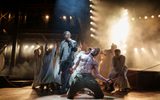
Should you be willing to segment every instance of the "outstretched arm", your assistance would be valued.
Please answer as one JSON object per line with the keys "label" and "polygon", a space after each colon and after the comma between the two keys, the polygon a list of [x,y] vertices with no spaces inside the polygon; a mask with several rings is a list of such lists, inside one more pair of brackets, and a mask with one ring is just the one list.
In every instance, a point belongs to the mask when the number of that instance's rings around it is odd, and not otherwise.
{"label": "outstretched arm", "polygon": [[99,73],[98,69],[98,65],[95,65],[94,68],[94,73],[97,78],[105,82],[109,80],[105,78]]}

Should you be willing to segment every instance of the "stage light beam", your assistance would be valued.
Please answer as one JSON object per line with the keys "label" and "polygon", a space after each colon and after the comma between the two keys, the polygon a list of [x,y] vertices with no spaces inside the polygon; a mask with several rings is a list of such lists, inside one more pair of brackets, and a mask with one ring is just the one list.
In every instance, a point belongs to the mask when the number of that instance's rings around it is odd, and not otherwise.
{"label": "stage light beam", "polygon": [[154,15],[152,15],[151,18],[154,18]]}
{"label": "stage light beam", "polygon": [[65,20],[68,18],[65,16],[62,17],[64,21]]}
{"label": "stage light beam", "polygon": [[45,17],[47,21],[49,19],[49,15],[47,15]]}
{"label": "stage light beam", "polygon": [[148,19],[147,15],[146,17],[145,15],[144,19]]}

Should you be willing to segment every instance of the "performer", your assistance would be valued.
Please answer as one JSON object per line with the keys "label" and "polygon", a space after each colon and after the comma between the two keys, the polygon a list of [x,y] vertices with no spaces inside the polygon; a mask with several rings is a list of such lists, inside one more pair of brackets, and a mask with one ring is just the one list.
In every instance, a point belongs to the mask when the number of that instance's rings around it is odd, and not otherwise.
{"label": "performer", "polygon": [[100,50],[99,48],[95,48],[88,54],[82,54],[79,58],[78,60],[70,70],[73,73],[74,70],[78,71],[77,72],[75,79],[72,83],[72,84],[68,92],[68,96],[66,96],[70,99],[73,99],[77,92],[85,88],[87,88],[91,90],[93,93],[94,91],[94,97],[98,99],[105,97],[104,96],[104,95],[100,87],[95,79],[92,74],[92,71],[95,75],[95,76],[103,81],[108,81],[108,80],[99,74],[98,69],[98,64],[95,59],[94,57],[95,57],[99,54]]}
{"label": "performer", "polygon": [[40,72],[41,66],[42,68],[43,58],[43,46],[40,46],[38,49],[34,50],[34,58],[35,62],[34,71],[34,78],[32,86],[32,89],[35,89],[37,85],[38,87],[39,83],[38,80],[39,82],[39,77],[38,77]]}
{"label": "performer", "polygon": [[69,31],[65,31],[64,34],[64,38],[66,39],[62,41],[60,45],[60,64],[59,75],[61,72],[61,82],[62,86],[61,93],[64,94],[62,93],[67,93],[67,91],[69,87],[70,72],[69,70],[73,65],[74,58],[74,54],[77,50],[77,42],[75,40],[71,39],[71,33]]}
{"label": "performer", "polygon": [[112,62],[113,60],[113,68],[109,76],[109,78],[115,83],[113,84],[117,84],[119,89],[119,91],[128,91],[129,88],[130,90],[130,87],[127,77],[126,73],[127,75],[127,67],[125,65],[125,56],[121,55],[121,51],[118,49],[116,49],[115,52],[115,57],[114,55]]}
{"label": "performer", "polygon": [[115,54],[114,55],[114,50],[118,48],[117,47],[115,44],[112,44],[110,49],[108,50],[104,50],[101,55],[101,60],[99,66],[100,73],[106,78],[108,78],[109,74],[110,71],[111,73],[112,65],[112,59]]}
{"label": "performer", "polygon": [[49,89],[49,85],[50,83],[54,83],[54,71],[53,67],[54,69],[53,64],[53,59],[55,55],[57,46],[55,44],[54,47],[52,49],[47,46],[47,45],[46,43],[45,50],[45,54],[43,59],[43,63],[40,73],[40,77],[39,75],[41,84],[40,89],[44,90],[44,86],[48,87],[47,88],[47,91]]}

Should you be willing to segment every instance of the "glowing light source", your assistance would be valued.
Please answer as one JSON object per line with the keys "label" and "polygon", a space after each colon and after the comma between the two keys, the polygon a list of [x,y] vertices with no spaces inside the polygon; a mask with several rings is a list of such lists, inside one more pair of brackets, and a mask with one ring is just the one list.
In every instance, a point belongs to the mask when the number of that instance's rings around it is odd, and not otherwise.
{"label": "glowing light source", "polygon": [[94,37],[94,34],[90,34],[91,37]]}
{"label": "glowing light source", "polygon": [[160,15],[157,16],[160,18]]}
{"label": "glowing light source", "polygon": [[90,3],[90,7],[93,7],[92,3],[91,5]]}
{"label": "glowing light source", "polygon": [[138,48],[134,48],[134,51],[137,52],[138,50]]}
{"label": "glowing light source", "polygon": [[90,31],[95,32],[96,30],[94,28],[90,28]]}
{"label": "glowing light source", "polygon": [[154,15],[152,15],[151,18],[154,18]]}
{"label": "glowing light source", "polygon": [[25,44],[24,49],[26,49],[30,46],[26,45]]}
{"label": "glowing light source", "polygon": [[111,34],[112,32],[111,37],[111,41],[110,39],[111,43],[114,43],[118,45],[116,46],[120,46],[125,44],[127,39],[130,28],[128,17],[128,10],[126,9],[122,11],[120,19],[116,20],[113,24],[112,26],[111,24]]}
{"label": "glowing light source", "polygon": [[31,46],[32,50],[35,46],[33,45]]}
{"label": "glowing light source", "polygon": [[130,19],[133,21],[136,19],[134,18]]}
{"label": "glowing light source", "polygon": [[72,16],[70,16],[70,21],[72,18]]}
{"label": "glowing light source", "polygon": [[147,15],[146,17],[145,15],[144,19],[148,19]]}
{"label": "glowing light source", "polygon": [[90,16],[91,19],[93,19],[93,16]]}
{"label": "glowing light source", "polygon": [[93,10],[90,10],[90,13],[93,13]]}
{"label": "glowing light source", "polygon": [[123,50],[123,54],[126,54],[128,52],[125,50]]}
{"label": "glowing light source", "polygon": [[11,13],[9,13],[8,18],[11,19]]}
{"label": "glowing light source", "polygon": [[140,49],[143,51],[146,49],[142,48]]}
{"label": "glowing light source", "polygon": [[65,16],[61,17],[65,20],[68,18]]}
{"label": "glowing light source", "polygon": [[47,15],[45,17],[47,21],[49,19],[49,15]]}
{"label": "glowing light source", "polygon": [[142,17],[139,17],[139,19],[142,19]]}
{"label": "glowing light source", "polygon": [[90,25],[92,25],[96,27],[96,23],[92,22],[90,22]]}
{"label": "glowing light source", "polygon": [[53,48],[53,45],[50,45],[49,48]]}

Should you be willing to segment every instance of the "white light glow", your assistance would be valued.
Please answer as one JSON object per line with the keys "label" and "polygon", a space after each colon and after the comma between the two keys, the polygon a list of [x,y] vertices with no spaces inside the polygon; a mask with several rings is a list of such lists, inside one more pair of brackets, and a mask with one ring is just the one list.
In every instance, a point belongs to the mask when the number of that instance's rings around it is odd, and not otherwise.
{"label": "white light glow", "polygon": [[154,15],[152,15],[151,18],[154,18]]}
{"label": "white light glow", "polygon": [[128,19],[128,10],[123,10],[121,16],[119,20],[115,21],[111,27],[111,41],[110,39],[111,43],[115,43],[116,45],[120,47],[125,44],[127,39],[130,28],[129,22]]}
{"label": "white light glow", "polygon": [[45,17],[47,21],[49,19],[49,15],[47,15]]}
{"label": "white light glow", "polygon": [[61,17],[65,20],[68,18],[65,16]]}
{"label": "white light glow", "polygon": [[95,32],[97,31],[93,28],[90,28],[90,31]]}
{"label": "white light glow", "polygon": [[35,46],[33,45],[31,46],[32,50]]}
{"label": "white light glow", "polygon": [[94,37],[94,34],[90,34],[91,37]]}
{"label": "white light glow", "polygon": [[90,13],[93,13],[93,10],[90,10]]}
{"label": "white light glow", "polygon": [[72,16],[70,16],[70,19],[72,19]]}
{"label": "white light glow", "polygon": [[90,5],[91,9],[93,6],[91,3]]}
{"label": "white light glow", "polygon": [[24,49],[26,49],[30,46],[26,45],[25,44]]}
{"label": "white light glow", "polygon": [[53,48],[53,45],[50,45],[49,48]]}
{"label": "white light glow", "polygon": [[130,19],[133,21],[136,19],[134,18]]}
{"label": "white light glow", "polygon": [[146,17],[145,15],[144,19],[148,19],[147,15]]}
{"label": "white light glow", "polygon": [[140,49],[143,51],[146,49],[142,48]]}
{"label": "white light glow", "polygon": [[134,51],[137,52],[138,52],[138,48],[134,48]]}

